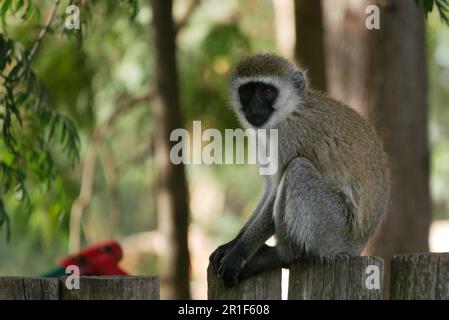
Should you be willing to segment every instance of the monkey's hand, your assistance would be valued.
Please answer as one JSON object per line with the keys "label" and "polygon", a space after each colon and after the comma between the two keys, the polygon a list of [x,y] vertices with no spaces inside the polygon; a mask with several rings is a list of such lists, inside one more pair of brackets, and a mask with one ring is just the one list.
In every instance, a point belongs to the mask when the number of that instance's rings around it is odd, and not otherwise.
{"label": "monkey's hand", "polygon": [[235,247],[227,253],[220,261],[217,271],[219,278],[223,280],[225,286],[228,287],[236,286],[239,281],[239,276],[246,264],[246,260],[244,255]]}
{"label": "monkey's hand", "polygon": [[227,243],[220,246],[210,255],[209,260],[213,267],[216,273],[218,274],[218,270],[220,266],[221,261],[223,258],[225,256],[231,251],[235,244],[237,239],[233,239],[233,240]]}

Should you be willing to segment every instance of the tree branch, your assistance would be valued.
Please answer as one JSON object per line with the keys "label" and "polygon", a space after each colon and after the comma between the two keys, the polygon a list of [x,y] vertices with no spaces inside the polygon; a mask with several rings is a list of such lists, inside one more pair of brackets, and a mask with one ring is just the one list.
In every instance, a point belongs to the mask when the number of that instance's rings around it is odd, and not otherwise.
{"label": "tree branch", "polygon": [[102,164],[103,169],[106,183],[108,187],[110,198],[111,210],[110,214],[112,229],[115,231],[116,228],[120,223],[122,219],[122,204],[119,187],[119,176],[118,171],[116,165],[114,161],[114,156],[112,151],[108,143],[104,143],[99,146],[98,151],[99,158]]}
{"label": "tree branch", "polygon": [[142,96],[134,97],[121,97],[117,102],[120,106],[110,115],[106,121],[96,127],[92,135],[90,144],[86,153],[83,166],[80,190],[78,198],[73,203],[70,216],[69,245],[69,252],[76,252],[80,250],[81,228],[81,224],[83,212],[89,204],[91,200],[93,192],[94,175],[95,173],[98,147],[103,143],[107,133],[122,113],[131,110],[141,102],[148,101],[152,99],[155,95],[155,90],[151,88],[148,93]]}
{"label": "tree branch", "polygon": [[151,100],[155,95],[155,90],[151,88],[148,93],[144,95],[136,97],[126,97],[122,96],[116,103],[120,106],[112,112],[108,119],[101,124],[95,128],[92,137],[92,141],[97,144],[102,142],[106,134],[121,114],[125,113],[124,112],[132,110],[135,106],[142,102]]}
{"label": "tree branch", "polygon": [[28,62],[32,62],[31,61],[37,53],[44,38],[50,28],[52,22],[54,18],[58,8],[61,2],[61,0],[56,0],[52,8],[48,17],[45,25],[41,30],[27,58]]}
{"label": "tree branch", "polygon": [[186,12],[182,18],[177,22],[174,28],[175,30],[175,34],[179,33],[179,32],[188,22],[188,21],[193,14],[196,8],[201,4],[201,0],[192,0],[190,3],[188,8]]}
{"label": "tree branch", "polygon": [[81,222],[83,211],[87,207],[91,200],[93,188],[94,176],[96,164],[96,159],[97,155],[94,147],[90,145],[87,151],[84,161],[81,180],[81,184],[79,196],[73,203],[70,216],[69,235],[69,252],[72,253],[79,251],[80,247],[81,229]]}
{"label": "tree branch", "polygon": [[[28,66],[37,53],[42,43],[44,38],[49,30],[58,8],[62,0],[56,0],[53,5],[51,9],[50,13],[44,26],[41,30],[28,56],[23,58],[26,62]],[[22,69],[19,71],[11,85],[11,88],[14,88],[19,82],[21,78],[26,72],[28,67]],[[8,77],[12,74],[10,73]]]}

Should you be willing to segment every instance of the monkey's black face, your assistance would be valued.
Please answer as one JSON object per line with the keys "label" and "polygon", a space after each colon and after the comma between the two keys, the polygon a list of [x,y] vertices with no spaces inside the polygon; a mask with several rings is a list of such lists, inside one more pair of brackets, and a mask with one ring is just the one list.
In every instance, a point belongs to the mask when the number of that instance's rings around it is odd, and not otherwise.
{"label": "monkey's black face", "polygon": [[255,127],[259,127],[267,122],[275,110],[274,110],[273,106],[278,94],[278,90],[273,86],[260,82],[249,82],[239,87],[239,95],[243,113],[244,113],[246,120]]}

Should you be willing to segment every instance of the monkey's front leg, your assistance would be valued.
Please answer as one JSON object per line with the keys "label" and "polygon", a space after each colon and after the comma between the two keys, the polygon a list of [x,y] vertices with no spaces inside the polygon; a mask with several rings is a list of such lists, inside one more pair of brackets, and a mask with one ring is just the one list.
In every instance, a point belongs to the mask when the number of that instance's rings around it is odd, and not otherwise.
{"label": "monkey's front leg", "polygon": [[227,243],[221,245],[211,254],[209,258],[210,262],[213,266],[215,271],[217,272],[220,265],[222,259],[230,252],[237,242],[259,214],[262,210],[266,203],[271,191],[270,185],[267,183],[263,194],[256,208],[251,216],[235,238]]}
{"label": "monkey's front leg", "polygon": [[274,203],[276,196],[276,190],[273,190],[268,196],[262,207],[251,223],[246,228],[233,246],[225,256],[220,261],[216,270],[218,275],[224,282],[225,286],[233,286],[237,284],[239,279],[240,274],[247,263],[264,244],[267,239],[274,234],[273,209]]}

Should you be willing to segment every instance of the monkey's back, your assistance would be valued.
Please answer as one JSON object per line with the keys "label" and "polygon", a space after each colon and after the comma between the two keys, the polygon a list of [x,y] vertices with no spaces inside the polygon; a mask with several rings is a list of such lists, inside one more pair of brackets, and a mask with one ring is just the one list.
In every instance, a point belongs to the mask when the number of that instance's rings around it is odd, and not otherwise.
{"label": "monkey's back", "polygon": [[303,99],[298,107],[285,122],[284,126],[280,127],[280,146],[285,151],[278,154],[286,154],[280,161],[281,169],[292,159],[299,156],[304,157],[311,161],[329,184],[345,195],[353,212],[353,229],[355,238],[366,239],[373,234],[388,209],[390,186],[390,174],[388,158],[372,125],[351,108],[320,93],[311,90]]}

